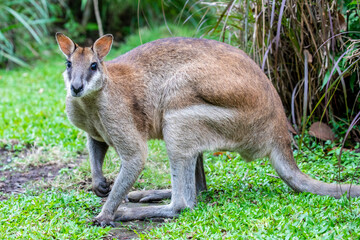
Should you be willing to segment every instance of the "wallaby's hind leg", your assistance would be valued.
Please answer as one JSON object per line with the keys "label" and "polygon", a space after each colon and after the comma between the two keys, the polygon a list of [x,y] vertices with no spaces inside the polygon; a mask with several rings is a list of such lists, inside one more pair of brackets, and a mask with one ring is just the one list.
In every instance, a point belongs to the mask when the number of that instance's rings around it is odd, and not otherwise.
{"label": "wallaby's hind leg", "polygon": [[102,169],[104,158],[109,146],[104,142],[100,142],[94,139],[90,136],[88,135],[87,139],[90,161],[92,176],[92,187],[93,191],[97,196],[101,197],[105,197],[109,195],[111,189],[110,188],[110,184],[108,183],[103,175]]}
{"label": "wallaby's hind leg", "polygon": [[[153,202],[160,201],[166,199],[170,199],[171,197],[171,189],[165,189],[163,190],[152,190],[134,191],[129,193],[128,196],[128,200],[131,202],[142,202],[140,203]],[[196,192],[198,196],[202,191],[206,191],[207,190],[206,179],[204,170],[203,159],[203,153],[200,153],[197,158],[195,173],[196,185]]]}

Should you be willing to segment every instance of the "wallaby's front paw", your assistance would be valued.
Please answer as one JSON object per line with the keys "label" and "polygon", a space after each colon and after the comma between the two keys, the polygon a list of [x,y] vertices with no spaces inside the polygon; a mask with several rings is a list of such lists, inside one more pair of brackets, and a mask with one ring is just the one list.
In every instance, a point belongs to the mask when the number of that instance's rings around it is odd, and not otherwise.
{"label": "wallaby's front paw", "polygon": [[99,181],[93,181],[92,188],[93,192],[98,196],[101,197],[107,197],[109,194],[111,190],[110,185],[111,184],[107,182],[105,178],[103,180]]}
{"label": "wallaby's front paw", "polygon": [[95,217],[93,221],[94,225],[104,227],[108,226],[115,227],[116,227],[113,216],[105,215],[101,213],[96,217]]}

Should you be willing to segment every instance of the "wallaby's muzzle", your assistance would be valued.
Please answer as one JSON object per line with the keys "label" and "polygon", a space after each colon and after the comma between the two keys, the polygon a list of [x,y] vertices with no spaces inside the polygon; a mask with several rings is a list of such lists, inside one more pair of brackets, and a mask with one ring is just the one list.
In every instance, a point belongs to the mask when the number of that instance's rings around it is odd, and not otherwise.
{"label": "wallaby's muzzle", "polygon": [[72,84],[71,85],[71,93],[73,97],[80,97],[81,95],[82,90],[83,92],[84,86],[81,82],[76,82]]}

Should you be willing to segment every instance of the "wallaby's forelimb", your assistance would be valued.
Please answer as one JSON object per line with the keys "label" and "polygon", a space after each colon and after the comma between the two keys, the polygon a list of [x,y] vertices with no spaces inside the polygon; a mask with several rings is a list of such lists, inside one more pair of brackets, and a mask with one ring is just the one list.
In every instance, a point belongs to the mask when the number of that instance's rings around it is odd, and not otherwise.
{"label": "wallaby's forelimb", "polygon": [[100,142],[92,138],[88,135],[87,140],[88,138],[88,145],[90,161],[91,168],[92,174],[92,187],[93,191],[96,195],[100,197],[104,197],[108,196],[110,191],[111,191],[110,186],[109,182],[108,184],[103,174],[102,169],[104,158],[109,146],[104,142]]}
{"label": "wallaby's forelimb", "polygon": [[94,219],[94,223],[101,226],[104,224],[112,224],[112,220],[115,218],[115,213],[123,199],[125,198],[126,194],[134,183],[143,169],[145,161],[145,154],[142,154],[140,148],[137,154],[135,150],[134,155],[126,156],[119,149],[119,155],[123,156],[122,166],[121,164],[120,172],[117,177],[113,186],[113,188],[109,195],[107,200],[104,205],[99,215]]}
{"label": "wallaby's forelimb", "polygon": [[[170,199],[171,197],[171,189],[166,189],[164,190],[152,190],[134,191],[129,193],[128,196],[128,200],[131,202],[142,202],[140,203],[153,202],[160,201],[166,199]],[[203,159],[203,153],[199,153],[197,160],[195,173],[196,185],[196,190],[198,196],[202,191],[206,191],[207,190],[206,179],[204,170]]]}

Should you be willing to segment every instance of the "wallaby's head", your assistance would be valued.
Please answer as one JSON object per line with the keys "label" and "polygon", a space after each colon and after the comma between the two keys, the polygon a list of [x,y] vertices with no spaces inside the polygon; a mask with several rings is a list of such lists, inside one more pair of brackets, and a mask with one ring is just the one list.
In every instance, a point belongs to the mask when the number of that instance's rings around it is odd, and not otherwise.
{"label": "wallaby's head", "polygon": [[94,44],[90,47],[81,47],[74,42],[68,37],[61,33],[56,33],[56,39],[61,51],[66,57],[66,69],[63,75],[68,93],[69,93],[74,97],[82,97],[99,90],[103,87],[105,76],[105,67],[103,63],[104,58],[109,52],[111,48],[113,40],[113,36],[110,34],[105,35],[96,40]]}

